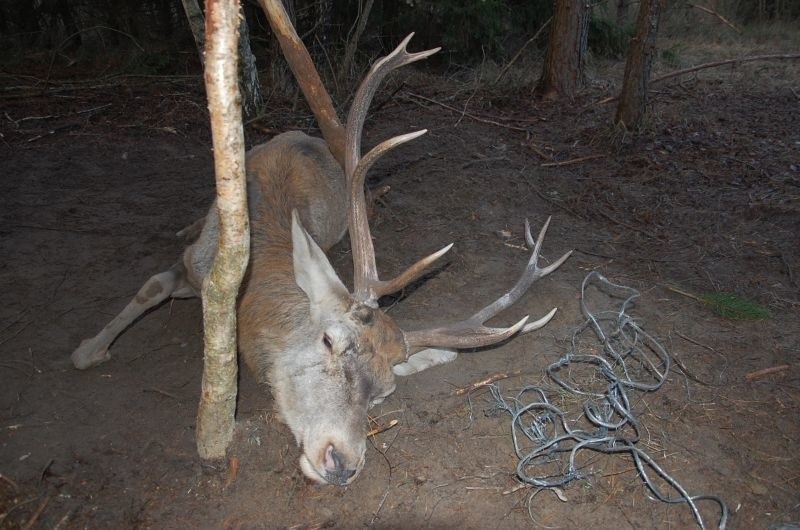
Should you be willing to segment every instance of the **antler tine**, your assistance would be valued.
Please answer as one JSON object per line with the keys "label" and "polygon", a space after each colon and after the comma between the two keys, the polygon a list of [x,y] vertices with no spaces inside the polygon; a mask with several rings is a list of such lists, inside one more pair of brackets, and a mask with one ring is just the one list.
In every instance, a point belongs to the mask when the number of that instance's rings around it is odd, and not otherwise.
{"label": "antler tine", "polygon": [[468,319],[457,324],[443,327],[405,332],[404,336],[408,349],[408,354],[410,355],[428,347],[438,347],[462,349],[489,346],[503,341],[511,337],[524,328],[529,317],[526,316],[509,328],[495,328],[487,327]]}
{"label": "antler tine", "polygon": [[347,120],[346,131],[346,142],[345,173],[348,178],[352,176],[356,166],[359,162],[361,153],[360,149],[363,126],[369,107],[378,87],[389,72],[405,65],[428,57],[439,51],[439,47],[421,52],[409,53],[405,48],[415,33],[412,32],[388,55],[374,63],[355,95]]}
{"label": "antler tine", "polygon": [[366,301],[374,301],[383,294],[396,291],[422,275],[425,268],[449,250],[449,246],[419,261],[393,280],[386,282],[379,280],[375,263],[374,249],[367,217],[364,193],[364,183],[367,172],[377,159],[393,148],[418,137],[427,132],[423,130],[398,136],[382,142],[361,159],[361,137],[364,123],[371,101],[381,82],[390,71],[415,61],[423,59],[437,52],[439,48],[416,53],[407,53],[406,46],[413,36],[412,32],[390,54],[375,63],[357,91],[348,118],[346,129],[346,141],[345,172],[350,190],[349,229],[353,254],[354,270],[354,297]]}
{"label": "antler tine", "polygon": [[425,129],[389,139],[376,146],[361,159],[355,169],[350,188],[351,214],[354,221],[351,225],[350,232],[353,245],[354,267],[354,294],[364,300],[377,300],[380,296],[398,291],[421,276],[427,267],[452,248],[452,244],[420,260],[391,281],[381,281],[378,277],[374,254],[374,250],[369,229],[364,196],[364,183],[367,172],[377,159],[391,149],[426,133]]}
{"label": "antler tine", "polygon": [[526,324],[528,316],[510,328],[487,328],[483,324],[488,320],[515,303],[530,287],[535,281],[551,273],[567,260],[573,251],[566,253],[553,263],[543,268],[539,268],[538,261],[541,247],[551,219],[549,216],[534,243],[529,224],[526,219],[525,230],[526,240],[533,250],[525,270],[512,289],[467,319],[452,325],[429,330],[412,331],[405,334],[410,353],[426,347],[440,347],[463,348],[487,346],[502,341],[518,332],[525,333],[541,328],[550,321],[556,312],[555,308],[539,320]]}

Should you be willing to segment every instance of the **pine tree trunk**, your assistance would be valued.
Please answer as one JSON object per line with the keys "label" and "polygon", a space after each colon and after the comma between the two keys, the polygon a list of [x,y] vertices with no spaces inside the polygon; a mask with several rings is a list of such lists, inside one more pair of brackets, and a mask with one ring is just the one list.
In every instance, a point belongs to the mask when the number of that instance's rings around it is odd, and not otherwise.
{"label": "pine tree trunk", "polygon": [[614,123],[628,130],[634,130],[640,126],[645,113],[647,90],[654,54],[660,13],[664,4],[664,0],[641,0],[637,20],[636,33],[631,42],[626,63],[622,89]]}
{"label": "pine tree trunk", "polygon": [[585,0],[556,0],[555,11],[552,21],[542,75],[537,85],[536,92],[546,99],[556,99],[562,97],[572,98],[578,89],[583,85],[584,77],[584,67],[588,37],[588,23],[589,7]]}
{"label": "pine tree trunk", "polygon": [[206,0],[206,60],[205,79],[209,105],[214,153],[218,212],[220,224],[217,255],[202,290],[205,355],[201,398],[198,411],[196,438],[199,455],[205,459],[218,459],[224,457],[233,434],[237,379],[236,302],[239,288],[246,269],[249,255],[249,225],[247,207],[243,126],[238,84],[237,29],[239,25],[239,0]]}

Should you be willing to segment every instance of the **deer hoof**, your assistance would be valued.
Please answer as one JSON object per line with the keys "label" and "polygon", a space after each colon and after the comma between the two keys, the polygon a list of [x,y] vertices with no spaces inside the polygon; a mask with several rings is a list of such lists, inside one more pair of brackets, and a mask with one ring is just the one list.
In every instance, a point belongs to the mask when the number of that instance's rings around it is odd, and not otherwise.
{"label": "deer hoof", "polygon": [[77,369],[84,370],[106,361],[111,357],[107,347],[98,349],[94,343],[94,339],[87,339],[82,341],[78,348],[72,353],[71,358],[73,364]]}

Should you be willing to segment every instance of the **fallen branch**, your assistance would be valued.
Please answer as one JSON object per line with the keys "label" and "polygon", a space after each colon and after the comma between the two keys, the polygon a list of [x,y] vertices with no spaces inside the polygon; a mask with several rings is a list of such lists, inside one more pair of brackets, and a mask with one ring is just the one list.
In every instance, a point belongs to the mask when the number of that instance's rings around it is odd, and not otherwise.
{"label": "fallen branch", "polygon": [[550,23],[552,20],[552,16],[546,20],[543,24],[530,39],[527,40],[507,64],[501,70],[494,81],[494,84],[497,84],[510,68],[516,61],[520,56],[527,46],[537,39],[543,31]]}
{"label": "fallen branch", "polygon": [[800,53],[794,54],[778,54],[762,55],[738,58],[701,64],[696,66],[676,71],[651,79],[650,84],[654,83],[700,70],[733,64],[737,64],[768,60],[795,60],[800,59]]}
{"label": "fallen branch", "polygon": [[745,377],[746,381],[751,382],[756,379],[769,375],[782,372],[789,369],[790,365],[786,364],[771,367],[747,373]]}
{"label": "fallen branch", "polygon": [[706,7],[694,4],[688,4],[687,3],[688,7],[692,7],[702,11],[715,17],[734,30],[739,33],[741,33],[741,30],[725,17],[717,12],[710,9]]}
{"label": "fallen branch", "polygon": [[[733,64],[739,64],[751,62],[773,60],[795,60],[800,59],[800,53],[794,54],[773,54],[744,57],[720,61],[705,63],[696,66],[674,71],[649,80],[651,84],[655,83],[701,70]],[[602,105],[613,102],[619,99],[619,95],[604,98],[596,102],[597,105]]]}

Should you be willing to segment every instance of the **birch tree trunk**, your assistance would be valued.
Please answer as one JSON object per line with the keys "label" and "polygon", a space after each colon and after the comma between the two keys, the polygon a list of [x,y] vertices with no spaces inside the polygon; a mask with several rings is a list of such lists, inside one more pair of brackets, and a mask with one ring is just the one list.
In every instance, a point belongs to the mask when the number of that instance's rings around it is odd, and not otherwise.
{"label": "birch tree trunk", "polygon": [[[239,78],[239,86],[242,96],[242,102],[245,120],[255,117],[263,107],[264,103],[255,57],[250,46],[249,29],[246,17],[242,16],[240,21],[238,43],[238,55],[240,59]],[[205,46],[204,15],[199,6],[197,0],[182,0],[183,7],[198,50],[201,65],[205,64],[204,50]]]}
{"label": "birch tree trunk", "polygon": [[641,0],[637,18],[636,33],[631,42],[626,63],[622,89],[615,117],[615,124],[629,130],[638,129],[645,114],[647,92],[656,42],[660,13],[664,4],[664,0]]}
{"label": "birch tree trunk", "polygon": [[556,0],[542,75],[535,91],[546,99],[556,99],[562,97],[572,98],[577,90],[584,84],[584,67],[588,41],[589,6],[586,0]]}
{"label": "birch tree trunk", "polygon": [[202,291],[205,349],[201,399],[198,411],[196,438],[199,455],[205,459],[223,458],[233,435],[237,378],[236,306],[239,287],[245,272],[249,255],[249,224],[247,212],[244,143],[240,96],[238,90],[237,55],[237,29],[239,25],[239,0],[206,0],[206,58],[205,79],[212,133],[217,196],[216,202],[220,223],[217,253],[211,270],[204,282]]}

